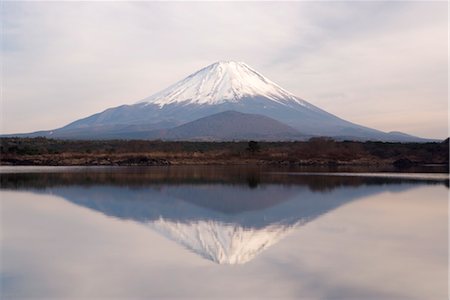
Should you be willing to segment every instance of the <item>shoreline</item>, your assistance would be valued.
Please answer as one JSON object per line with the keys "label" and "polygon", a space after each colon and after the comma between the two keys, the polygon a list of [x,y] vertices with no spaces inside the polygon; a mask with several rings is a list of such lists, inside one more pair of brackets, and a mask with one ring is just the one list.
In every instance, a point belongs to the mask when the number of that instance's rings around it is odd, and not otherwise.
{"label": "shoreline", "polygon": [[399,161],[385,160],[381,160],[377,161],[373,160],[342,161],[326,160],[308,160],[292,161],[282,160],[278,161],[272,160],[243,159],[221,160],[213,159],[205,160],[174,159],[170,160],[150,157],[143,159],[144,155],[140,155],[133,158],[129,158],[121,160],[107,158],[103,156],[99,158],[93,158],[79,157],[75,158],[66,157],[63,159],[55,159],[55,157],[48,159],[40,157],[6,158],[2,157],[0,160],[0,167],[126,167],[161,167],[194,166],[240,167],[238,166],[246,167],[303,168],[333,169],[348,168],[372,169],[393,171],[397,172],[402,171],[406,172],[416,169],[423,169],[442,172],[449,173],[449,165],[445,163],[423,163],[411,162],[403,166],[395,165]]}
{"label": "shoreline", "polygon": [[304,142],[196,142],[175,142],[132,140],[85,141],[71,140],[55,140],[43,138],[0,138],[0,165],[5,166],[162,166],[193,165],[201,166],[208,165],[224,166],[229,165],[284,167],[370,167],[405,169],[417,167],[443,168],[448,170],[449,156],[449,147],[448,140],[441,143],[392,143],[372,142],[338,141],[327,139],[316,139]]}

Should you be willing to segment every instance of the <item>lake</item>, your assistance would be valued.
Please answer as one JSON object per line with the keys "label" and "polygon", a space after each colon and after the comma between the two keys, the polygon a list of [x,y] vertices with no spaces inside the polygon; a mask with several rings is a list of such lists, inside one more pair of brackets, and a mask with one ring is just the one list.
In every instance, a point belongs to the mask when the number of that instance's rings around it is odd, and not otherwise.
{"label": "lake", "polygon": [[448,206],[449,176],[444,173],[354,173],[341,170],[275,169],[252,167],[153,167],[131,168],[71,167],[1,167],[1,299],[174,299],[428,299],[447,299],[448,247]]}

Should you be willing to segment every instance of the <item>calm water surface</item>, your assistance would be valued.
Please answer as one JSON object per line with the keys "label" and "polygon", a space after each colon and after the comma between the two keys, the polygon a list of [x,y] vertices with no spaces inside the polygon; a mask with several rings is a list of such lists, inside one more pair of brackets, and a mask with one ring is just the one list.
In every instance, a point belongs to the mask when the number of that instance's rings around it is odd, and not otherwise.
{"label": "calm water surface", "polygon": [[166,298],[197,299],[447,299],[448,207],[448,174],[314,173],[301,170],[277,170],[237,167],[156,167],[152,168],[1,168],[1,299],[161,299]]}

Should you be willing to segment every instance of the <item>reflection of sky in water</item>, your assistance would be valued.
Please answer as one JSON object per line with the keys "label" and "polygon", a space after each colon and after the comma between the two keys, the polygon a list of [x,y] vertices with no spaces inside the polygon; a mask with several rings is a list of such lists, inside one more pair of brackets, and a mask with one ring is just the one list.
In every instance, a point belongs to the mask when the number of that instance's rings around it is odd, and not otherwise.
{"label": "reflection of sky in water", "polygon": [[[302,186],[261,185],[252,189],[239,186],[171,186],[138,188],[106,186],[100,187],[59,186],[32,192],[2,190],[2,271],[3,295],[7,297],[74,298],[161,298],[165,297],[198,298],[227,298],[358,299],[443,299],[447,296],[447,189],[444,185],[409,184],[343,186],[324,192],[317,192]],[[193,220],[216,226],[233,224],[245,229],[263,230],[272,225],[301,225],[289,230],[282,240],[272,244],[244,264],[229,266],[218,265],[203,257],[185,249],[190,247],[154,224],[162,219],[154,216],[155,211],[172,224],[191,224]],[[236,208],[237,202],[229,201],[234,209],[208,202],[233,196],[234,189],[236,199],[247,199],[249,193],[268,200]],[[277,202],[268,201],[275,195],[279,196]],[[179,210],[171,215],[174,208]],[[193,234],[185,230],[183,234]]]}

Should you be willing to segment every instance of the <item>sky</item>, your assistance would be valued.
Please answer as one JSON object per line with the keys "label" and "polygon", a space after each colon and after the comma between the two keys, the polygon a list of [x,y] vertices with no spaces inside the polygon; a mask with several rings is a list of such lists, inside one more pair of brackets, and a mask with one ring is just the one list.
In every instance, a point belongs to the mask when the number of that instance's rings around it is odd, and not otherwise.
{"label": "sky", "polygon": [[161,90],[207,65],[220,60],[244,61],[253,68],[295,95],[327,111],[352,122],[385,131],[400,131],[424,137],[443,138],[448,137],[448,11],[446,2],[400,2],[228,2],[6,2],[2,2],[1,18],[2,32],[2,70],[1,133],[16,133],[59,128],[80,118],[123,104],[132,104]]}

